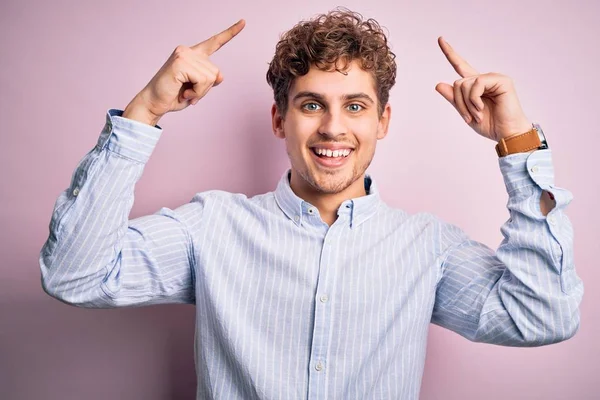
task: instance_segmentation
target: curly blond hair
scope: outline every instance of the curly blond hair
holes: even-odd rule
[[[396,73],[395,54],[390,50],[386,36],[378,22],[373,19],[364,19],[361,14],[343,8],[339,8],[325,14],[321,14],[309,20],[300,22],[282,36],[276,47],[275,55],[270,63],[266,76],[267,81],[274,91],[274,98],[277,108],[283,116],[287,112],[289,91],[295,78],[307,74],[312,65],[322,70],[337,70],[344,71],[352,61],[358,61],[364,70],[371,72],[375,82],[378,100],[378,109],[380,117],[389,98],[389,92],[395,83]]]

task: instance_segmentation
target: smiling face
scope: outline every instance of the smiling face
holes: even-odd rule
[[[389,104],[384,107],[382,115],[379,115],[377,93],[372,75],[355,62],[351,62],[343,73],[336,70],[324,71],[312,66],[307,74],[296,78],[290,88],[287,110],[283,118],[274,104],[272,111],[273,127],[276,136],[285,139],[287,152],[291,162],[292,169],[291,186],[297,194],[341,194],[348,198],[358,197],[365,194],[363,180],[365,171],[373,159],[377,140],[382,139],[387,133],[391,110]]]

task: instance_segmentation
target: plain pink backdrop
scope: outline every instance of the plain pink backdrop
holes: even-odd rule
[[[193,45],[244,17],[247,21],[246,30],[213,57],[226,79],[196,106],[161,119],[164,134],[138,185],[131,218],[187,203],[196,192],[215,188],[251,194],[272,190],[288,163],[283,144],[272,135],[269,112],[273,97],[264,75],[279,35],[300,20],[343,4],[387,26],[399,69],[397,83],[391,93],[392,115],[391,132],[379,145],[371,170],[386,202],[410,212],[429,211],[463,228],[468,234],[494,248],[501,242],[500,226],[508,219],[507,199],[492,142],[475,134],[434,88],[439,81],[451,83],[458,78],[437,47],[436,38],[441,34],[480,72],[500,72],[513,77],[527,117],[542,124],[552,147],[558,185],[573,191],[574,200],[567,210],[575,229],[575,262],[585,288],[580,331],[572,340],[543,348],[519,349],[472,343],[453,333],[432,325],[421,399],[598,399],[600,363],[597,256],[600,219],[597,211],[600,192],[598,149],[600,2],[593,0],[541,2],[532,0],[480,1],[313,1],[101,1],[2,1],[0,5],[0,227],[0,399],[193,399],[195,386],[193,356],[194,310],[192,306],[165,306],[112,310],[87,310],[66,306],[42,293],[37,255],[46,238],[53,205],[60,192],[67,187],[77,162],[94,146],[109,108],[121,108],[146,84],[178,44]]]

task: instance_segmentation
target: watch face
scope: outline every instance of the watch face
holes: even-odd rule
[[[547,140],[543,131],[540,125],[536,124],[534,124],[534,128],[535,128],[538,134],[539,140],[540,138],[541,146],[540,145],[539,149],[547,149],[548,147],[548,145]]]

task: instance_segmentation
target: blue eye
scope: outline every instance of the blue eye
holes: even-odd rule
[[[348,107],[349,111],[353,112],[353,113],[361,111],[364,108],[359,104],[353,103],[355,104],[350,104]]]
[[[302,108],[308,111],[316,111],[320,109],[322,107],[318,104],[313,102],[314,103],[307,103],[302,106]]]

